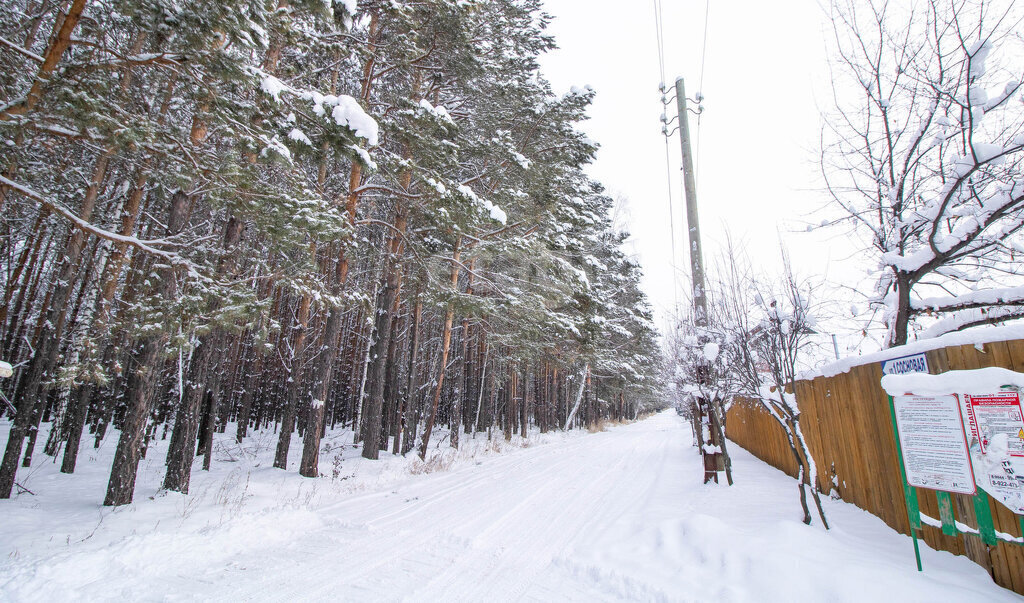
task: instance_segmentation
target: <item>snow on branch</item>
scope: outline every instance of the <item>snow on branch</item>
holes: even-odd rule
[[[918,311],[925,311],[930,310],[939,312],[961,310],[1013,304],[1024,304],[1024,286],[1006,288],[982,290],[953,296],[932,297],[911,301],[911,308]]]
[[[0,37],[0,44],[30,59],[39,63],[42,63],[46,60],[41,56],[24,48],[20,45],[13,43],[2,37]]]
[[[920,338],[924,339],[938,337],[946,334],[981,326],[1002,324],[1017,319],[1024,318],[1024,305],[1009,305],[997,307],[992,307],[988,305],[982,305],[977,307],[954,312],[947,317],[937,321],[919,334]]]
[[[0,185],[6,186],[38,202],[44,207],[68,220],[74,227],[78,228],[84,232],[112,242],[126,244],[138,250],[162,259],[173,266],[186,269],[192,275],[199,276],[193,264],[176,253],[157,248],[161,246],[171,244],[165,240],[143,240],[130,236],[121,235],[96,226],[84,220],[62,204],[47,198],[42,194],[0,175]]]

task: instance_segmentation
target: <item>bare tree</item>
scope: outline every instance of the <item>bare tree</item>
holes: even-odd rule
[[[745,257],[734,249],[730,239],[719,273],[721,279],[711,287],[712,311],[721,327],[724,345],[719,353],[727,386],[731,394],[753,401],[766,410],[782,427],[798,468],[797,478],[804,523],[810,524],[812,520],[807,501],[808,493],[814,502],[821,522],[827,529],[828,525],[813,478],[817,475],[814,460],[800,427],[801,412],[794,392],[801,355],[805,352],[815,333],[816,320],[811,311],[811,286],[802,282],[793,274],[787,253],[783,250],[783,272],[776,285],[757,278]]]
[[[922,316],[941,317],[924,336],[1023,317],[1024,303],[1020,236],[1024,224],[1024,110],[1021,95],[1024,5],[1007,0],[929,0],[912,4],[882,0],[832,0],[831,9],[834,31],[832,55],[836,111],[828,118],[823,137],[822,172],[840,217],[834,221],[870,238],[870,247],[882,269],[869,301],[884,314],[888,346],[904,344]]]

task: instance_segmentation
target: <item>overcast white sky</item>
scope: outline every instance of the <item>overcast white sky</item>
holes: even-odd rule
[[[698,198],[705,259],[709,263],[722,249],[726,227],[768,271],[777,270],[779,232],[785,238],[798,271],[805,274],[835,273],[838,261],[849,254],[849,243],[829,244],[838,232],[804,233],[804,223],[822,219],[810,214],[825,203],[816,166],[821,111],[831,104],[824,38],[830,27],[816,0],[795,0],[782,4],[753,0],[711,1],[702,89],[705,109],[700,126]],[[560,94],[573,85],[591,85],[598,93],[584,131],[603,146],[590,173],[605,185],[611,194],[627,197],[633,243],[645,270],[645,287],[662,325],[674,304],[665,146],[660,130],[660,82],[653,1],[642,0],[626,3],[608,0],[545,0],[546,10],[556,18],[550,28],[560,48],[543,60],[543,71]],[[672,85],[678,75],[685,78],[688,96],[693,97],[699,86],[706,0],[664,0],[666,84]],[[677,134],[670,141],[671,174],[680,287],[689,288],[689,263],[681,236],[686,231],[679,171],[680,145]],[[697,118],[691,118],[691,134],[697,136]]]

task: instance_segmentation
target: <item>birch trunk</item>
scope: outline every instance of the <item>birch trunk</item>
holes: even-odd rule
[[[585,389],[586,385],[586,380],[589,375],[589,363],[587,363],[581,375],[581,380],[580,387],[573,406],[564,425],[563,430],[568,430],[570,427],[580,407]]]

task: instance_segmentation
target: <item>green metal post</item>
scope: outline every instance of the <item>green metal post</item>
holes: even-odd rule
[[[995,533],[989,502],[989,498],[986,492],[979,487],[974,498],[974,504],[978,525],[979,534],[983,542],[991,546],[1000,543]]]
[[[888,396],[890,412],[901,477],[903,485],[906,505],[910,524],[910,532],[913,542],[918,571],[923,571],[918,540],[916,530],[921,530],[921,520],[919,506],[915,489],[907,483],[905,466],[904,465],[894,404],[892,396]]]
[[[942,491],[936,491],[936,496],[942,524],[942,533],[949,536],[957,536],[960,531],[956,528],[952,505],[952,501],[949,493]]]

